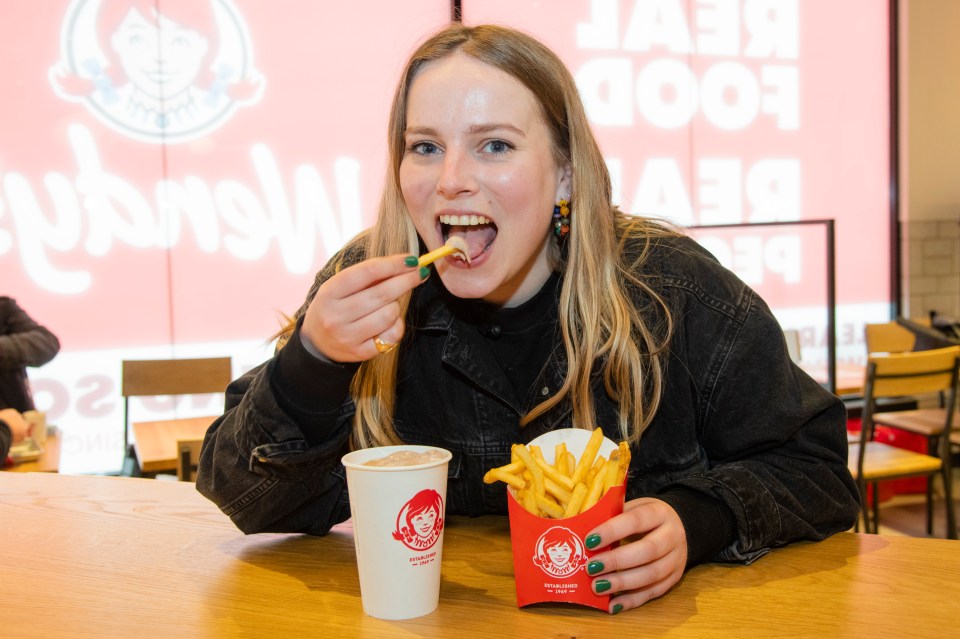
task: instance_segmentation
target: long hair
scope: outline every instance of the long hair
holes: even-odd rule
[[[629,237],[651,238],[675,232],[643,218],[625,216],[612,205],[610,177],[599,148],[593,136],[573,78],[559,58],[543,44],[522,32],[496,25],[465,26],[457,22],[431,36],[411,55],[393,97],[388,136],[389,163],[377,221],[365,239],[368,257],[418,252],[418,237],[400,191],[399,172],[403,154],[409,88],[423,65],[459,51],[510,74],[528,88],[539,103],[551,137],[555,164],[571,167],[571,230],[562,250],[554,247],[551,257],[555,268],[565,273],[559,304],[559,320],[568,367],[562,387],[523,417],[520,424],[527,424],[561,402],[571,398],[573,425],[587,430],[595,427],[591,380],[594,374],[602,375],[606,391],[619,407],[619,429],[622,437],[636,443],[655,413],[660,399],[663,374],[663,354],[672,331],[669,310],[656,293],[633,273],[644,255],[622,256],[622,242]],[[404,346],[362,363],[352,382],[351,395],[357,404],[351,445],[356,448],[400,443],[393,425],[398,357]],[[410,294],[401,299],[401,313],[406,316]],[[637,308],[637,299],[646,299],[648,308]],[[658,318],[653,326],[646,325],[643,317]]]

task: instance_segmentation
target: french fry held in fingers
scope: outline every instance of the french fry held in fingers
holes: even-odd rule
[[[419,258],[418,263],[420,267],[426,266],[443,257],[459,252],[464,260],[469,264],[470,260],[469,249],[465,241],[460,236],[454,236],[449,238],[445,244],[441,247],[425,254]]]
[[[535,446],[514,445],[511,450],[511,463],[489,470],[484,476],[484,482],[490,484],[500,481],[513,488],[519,504],[530,513],[544,518],[561,519],[580,514],[598,503],[611,488],[621,485],[625,481],[630,461],[630,450],[627,442],[621,442],[618,448],[612,451],[608,460],[598,452],[604,439],[602,429],[596,428],[591,434],[583,453],[578,461],[563,443],[555,446],[553,463],[546,462],[540,449]]]

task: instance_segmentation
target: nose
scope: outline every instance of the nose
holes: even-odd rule
[[[437,193],[446,199],[453,199],[463,194],[472,192],[475,187],[475,181],[473,176],[469,159],[465,154],[455,149],[448,148],[444,155],[440,173],[437,183]]]

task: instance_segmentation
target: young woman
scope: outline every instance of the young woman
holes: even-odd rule
[[[609,610],[617,613],[665,593],[691,565],[710,560],[748,562],[794,539],[819,539],[852,526],[858,509],[857,490],[847,470],[843,404],[790,362],[781,329],[762,300],[693,241],[651,220],[624,215],[611,204],[610,180],[570,74],[551,51],[524,34],[503,27],[452,25],[432,37],[412,55],[396,91],[389,128],[390,165],[376,225],[348,244],[321,272],[272,359],[230,385],[225,414],[210,429],[203,450],[197,486],[245,531],[297,531],[322,534],[351,514],[340,456],[349,449],[400,442],[434,445],[451,451],[446,514],[506,513],[504,488],[481,481],[485,470],[509,462],[510,446],[557,428],[601,426],[609,439],[630,441],[632,453],[625,512],[603,524],[585,539],[589,549],[632,539],[590,559],[595,591],[616,593]],[[451,235],[466,240],[470,260],[448,255],[431,270],[417,267],[416,254],[442,246]]]

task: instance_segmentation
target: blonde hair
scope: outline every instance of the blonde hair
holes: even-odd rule
[[[568,366],[563,386],[521,419],[523,426],[571,396],[574,426],[591,430],[595,425],[591,380],[596,362],[601,362],[606,393],[619,405],[620,436],[636,444],[658,408],[662,389],[664,351],[672,331],[670,314],[660,297],[633,273],[647,254],[624,256],[623,243],[628,237],[651,238],[676,232],[643,218],[625,216],[611,204],[611,182],[603,157],[594,138],[572,76],[557,56],[539,41],[519,31],[495,25],[465,26],[456,22],[427,39],[411,56],[395,91],[389,125],[389,163],[376,224],[364,238],[368,257],[418,252],[419,241],[400,192],[399,170],[404,154],[407,99],[410,86],[422,65],[459,51],[502,70],[519,80],[537,99],[552,137],[554,161],[571,169],[571,229],[563,250],[554,249],[554,267],[565,272],[559,303],[559,320]],[[351,445],[355,448],[400,443],[393,425],[397,369],[401,348],[362,363],[350,388],[356,407]],[[400,303],[404,317],[409,305],[409,294]],[[655,326],[647,326],[643,318],[659,318]],[[646,300],[648,308],[637,308],[640,299]],[[627,287],[638,289],[632,296]]]

